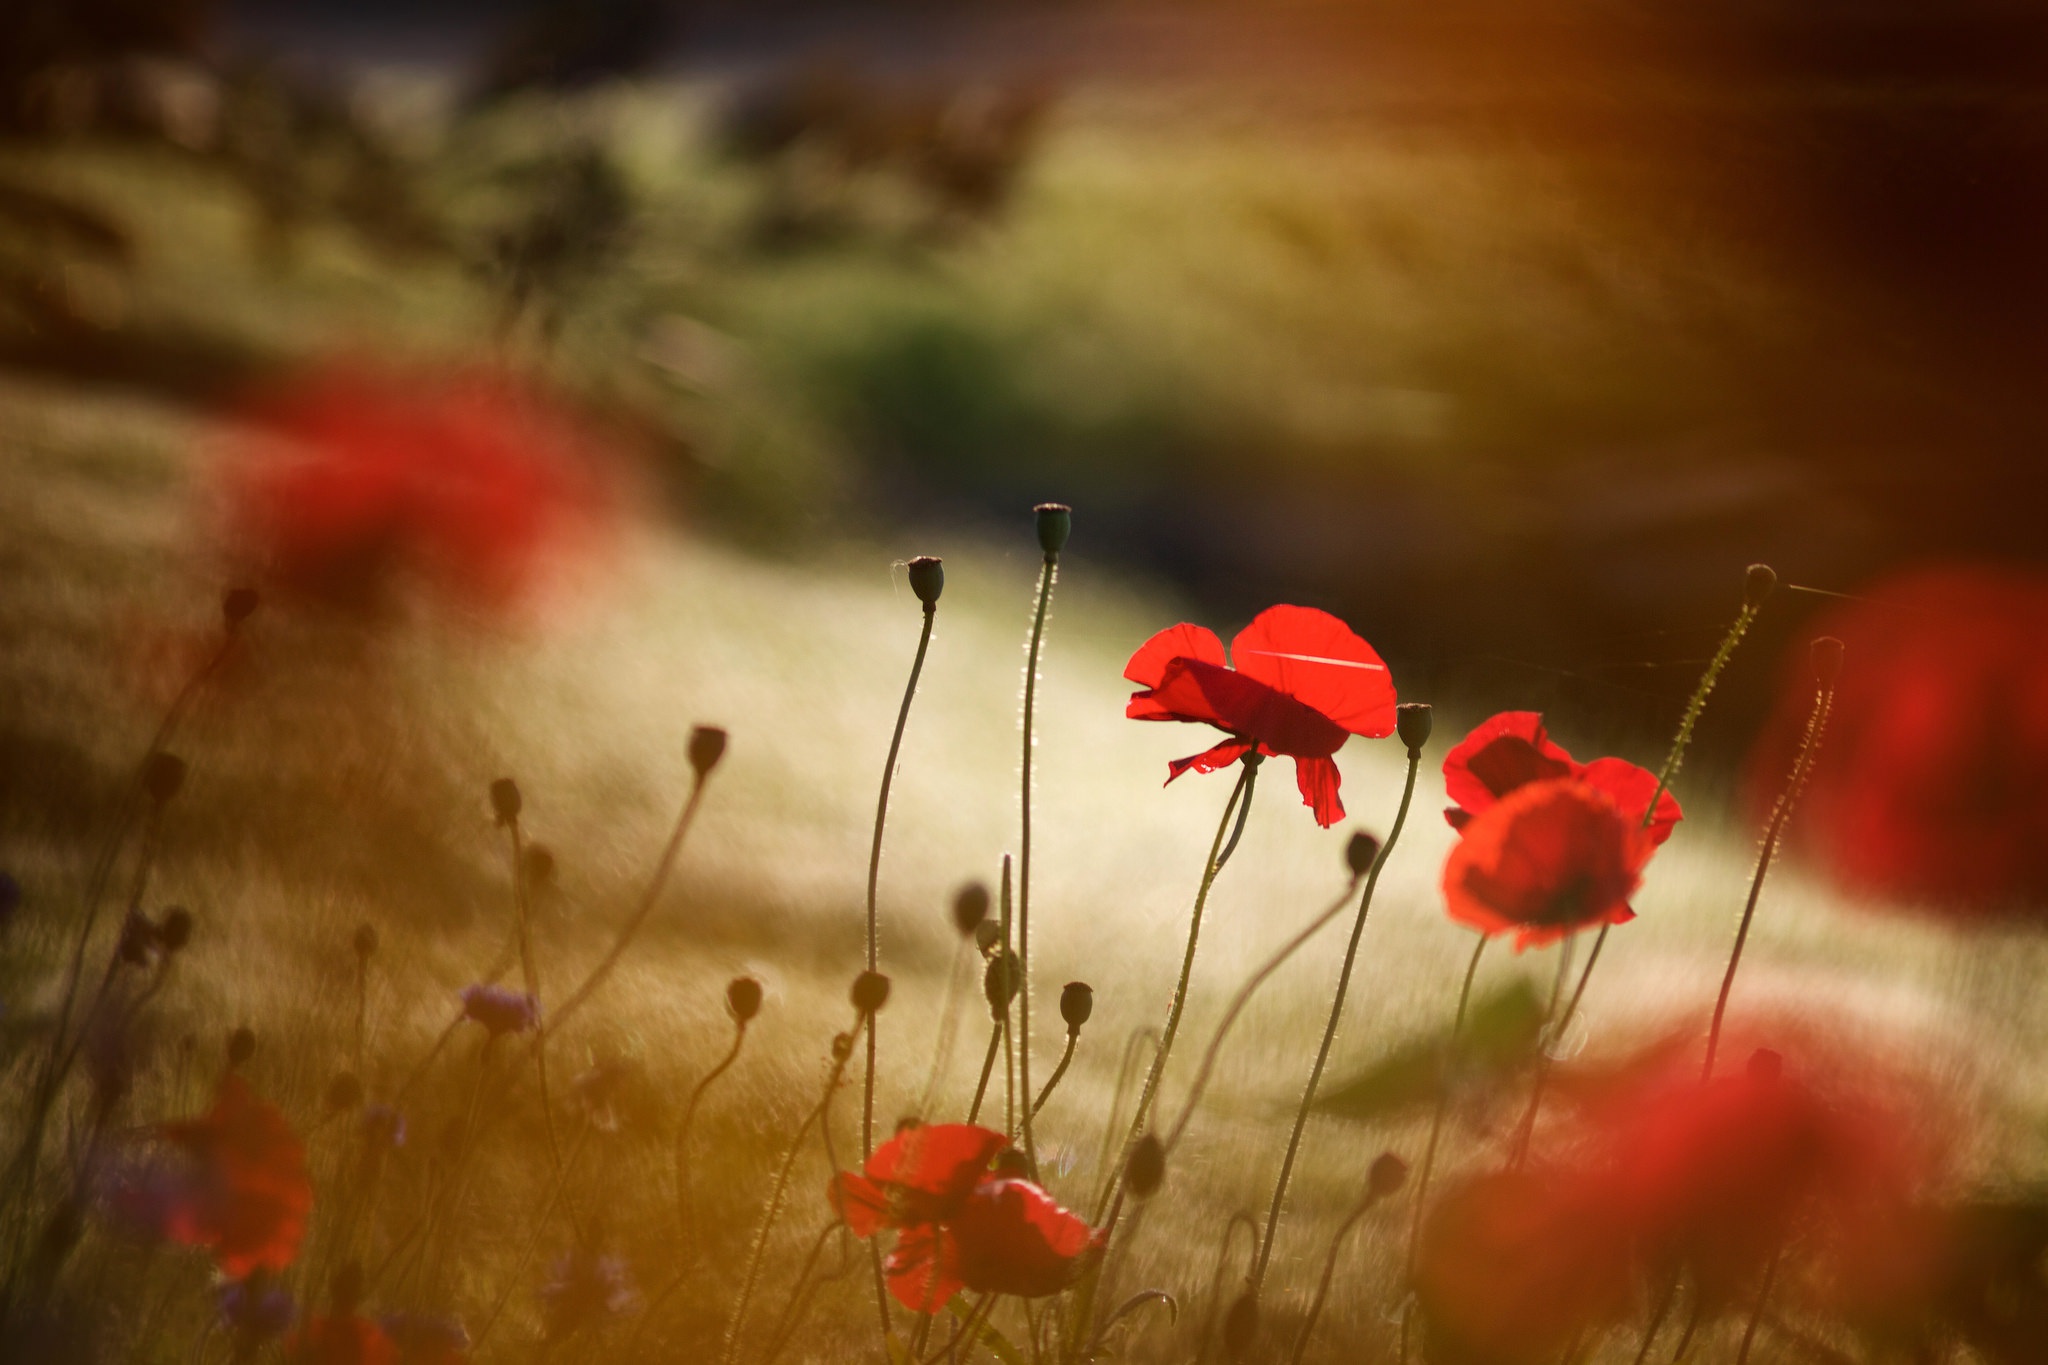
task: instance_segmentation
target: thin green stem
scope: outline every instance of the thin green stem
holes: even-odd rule
[[[1771,1259],[1758,1292],[1757,1299],[1746,1325],[1734,1365],[1747,1365],[1758,1327],[1768,1304],[1782,1259],[1782,1243]]]
[[[747,1033],[747,1020],[736,1020],[736,1030],[732,1045],[719,1062],[692,1088],[679,1121],[675,1145],[676,1191],[679,1226],[682,1235],[683,1255],[686,1260],[691,1256],[695,1221],[688,1170],[687,1144],[699,1104],[705,1091],[733,1065],[741,1051]]]
[[[1128,1036],[1123,1051],[1104,1128],[1102,1145],[1097,1164],[1102,1180],[1097,1199],[1098,1205],[1108,1199],[1110,1186],[1115,1174],[1110,1162],[1114,1154],[1118,1120],[1143,1045],[1148,1039],[1156,1052],[1158,1032],[1147,1025],[1133,1030]]]
[[[1067,1072],[1075,1051],[1079,1034],[1077,1030],[1069,1029],[1061,1057],[1054,1071],[1032,1104],[1031,1113],[1035,1116],[1044,1105],[1050,1095]]]
[[[1380,1200],[1379,1192],[1369,1186],[1367,1192],[1339,1225],[1331,1239],[1317,1288],[1289,1355],[1289,1365],[1300,1365],[1328,1296],[1342,1244],[1348,1234]]]
[[[907,721],[933,631],[937,603],[928,601],[924,606],[919,641],[892,734],[879,790],[866,882],[866,968],[871,971],[879,970],[878,876],[890,794]],[[877,1044],[875,1021],[871,1020],[867,1030],[862,1100],[862,1155],[865,1160],[873,1152],[873,1107]]]
[[[1250,803],[1258,771],[1257,754],[1246,755],[1237,781],[1223,811],[1207,858],[1192,911],[1184,958],[1165,1023],[1127,1133],[1117,1167],[1090,1221],[1099,1225],[1107,1203],[1121,1181],[1123,1167],[1133,1147],[1141,1136],[1182,1017],[1198,945],[1202,918],[1206,902],[1217,875],[1219,855],[1240,802]]]
[[[1463,978],[1451,1032],[1445,1046],[1445,1065],[1441,1068],[1439,1090],[1433,1110],[1430,1130],[1414,1194],[1414,1203],[1404,1260],[1403,1285],[1412,1285],[1417,1262],[1422,1221],[1453,1082],[1451,1062],[1463,1029],[1476,972],[1489,939],[1482,935],[1476,945]],[[1410,1321],[1413,1307],[1412,1294],[1402,1309],[1401,1360],[1407,1360]]]
[[[968,1115],[967,1122],[971,1124],[978,1122],[981,1109],[994,1064],[1002,1044],[1004,1032],[1004,1022],[1002,1016],[997,1016],[994,1021],[989,1045]]]
[[[472,1355],[478,1354],[518,1288],[554,1212],[560,1205],[566,1192],[568,1179],[585,1147],[593,1125],[586,1119],[562,1166],[555,1174],[554,1184],[541,1216],[535,1223],[528,1240],[512,1272],[469,1348]]]
[[[967,953],[971,937],[963,936],[957,941],[954,953],[949,965],[946,990],[942,1007],[940,1036],[934,1051],[932,1064],[915,1113],[921,1118],[927,1118],[932,1112],[941,1078],[949,1068],[959,1028],[960,981],[963,974],[961,964]]]
[[[1251,1283],[1255,1291],[1262,1286],[1296,1157],[1343,1011],[1360,942],[1380,874],[1400,838],[1412,801],[1421,754],[1420,747],[1409,748],[1403,790],[1389,835],[1378,851],[1367,874],[1327,1021],[1293,1124],[1270,1206]]]
[[[1019,1020],[1017,1044],[1021,1091],[1028,1098],[1021,1118],[1024,1152],[1032,1180],[1039,1178],[1029,1097],[1032,1093],[1030,1061],[1031,1040],[1030,1015],[1031,996],[1029,931],[1032,854],[1032,815],[1034,732],[1036,688],[1046,615],[1057,578],[1058,554],[1049,550],[1044,554],[1027,657],[1022,718],[1020,830],[1017,894],[1017,932]]]

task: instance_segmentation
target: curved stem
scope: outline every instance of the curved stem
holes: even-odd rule
[[[1253,1274],[1254,1290],[1262,1285],[1296,1156],[1345,1004],[1357,953],[1379,876],[1401,835],[1411,805],[1421,754],[1420,748],[1410,748],[1402,795],[1388,836],[1380,848],[1367,875],[1327,1022],[1292,1128],[1270,1205],[1261,1245],[1261,1253]]]
[[[949,1067],[958,1033],[961,963],[971,939],[965,935],[958,940],[949,966],[946,990],[942,1007],[940,1036],[933,1055],[932,1064],[915,1113],[921,1118],[929,1116],[936,1098],[939,1082]]]
[[[1067,1071],[1075,1051],[1079,1034],[1077,1030],[1069,1030],[1060,1060],[1054,1071],[1031,1106],[1031,1113],[1035,1116]]]
[[[1242,771],[1221,816],[1204,868],[1191,916],[1183,963],[1163,1029],[1124,1142],[1118,1165],[1090,1221],[1099,1225],[1110,1195],[1121,1182],[1124,1162],[1142,1133],[1182,1016],[1198,944],[1203,911],[1218,871],[1218,858],[1239,803],[1250,803],[1258,771],[1257,754],[1250,754],[1243,761]]]
[[[903,736],[934,626],[936,603],[925,603],[919,641],[892,734],[880,786],[866,882],[866,968],[871,971],[878,970],[878,874],[890,794]],[[873,1102],[877,1047],[875,1020],[868,1021],[862,1103],[862,1153],[864,1161],[873,1151]]]
[[[1747,1322],[1734,1365],[1747,1365],[1758,1327],[1769,1301],[1782,1258],[1782,1243],[1769,1263],[1753,1309]]]
[[[1001,1048],[1004,1034],[1004,1020],[999,1016],[994,1019],[989,1045],[971,1105],[967,1122],[973,1124],[977,1122],[995,1061]]]
[[[1439,1091],[1433,1111],[1429,1135],[1414,1194],[1414,1205],[1404,1262],[1403,1285],[1412,1284],[1416,1266],[1421,1226],[1451,1090],[1450,1066],[1443,1069]],[[1471,957],[1462,983],[1452,1029],[1446,1044],[1447,1054],[1454,1049],[1461,1034],[1478,965],[1489,940],[1481,935]],[[1404,1362],[1407,1356],[1408,1332],[1413,1305],[1412,1295],[1404,1306],[1402,1317],[1401,1356]]]
[[[517,814],[508,819],[511,873],[518,949],[524,991],[537,1002],[541,999],[541,981],[531,942],[530,900],[526,881],[523,833]],[[545,1037],[536,1037],[533,1052],[540,1105],[553,1169],[559,1180],[563,1169],[563,1156],[554,1119],[548,1079]]]
[[[699,1103],[704,1092],[733,1065],[741,1051],[747,1031],[747,1021],[738,1019],[733,1044],[722,1058],[691,1090],[679,1122],[675,1146],[676,1184],[679,1225],[682,1236],[683,1254],[686,1259],[691,1255],[694,1229],[694,1218],[688,1174],[687,1143]]]
[[[1712,1077],[1727,1007],[1763,885],[1785,825],[1804,786],[1831,711],[1833,685],[1823,683],[1818,690],[1795,763],[1773,811],[1761,849],[1731,954],[1714,1007],[1701,1078],[1704,1083]]]
[[[1030,1025],[1030,975],[1029,920],[1032,855],[1032,802],[1035,696],[1046,614],[1057,578],[1057,552],[1046,551],[1040,576],[1026,666],[1022,721],[1020,846],[1018,859],[1017,932],[1019,1019],[1017,1043],[1021,1092],[1027,1100],[1021,1119],[1024,1152],[1032,1180],[1039,1179],[1031,1114]]]
[[[523,1275],[535,1252],[555,1210],[561,1203],[566,1190],[568,1178],[587,1143],[593,1125],[586,1119],[562,1166],[556,1173],[554,1185],[547,1202],[502,1292],[496,1300],[469,1349],[472,1355],[479,1353],[516,1290],[523,1282]]]
[[[1369,1187],[1366,1194],[1339,1225],[1332,1237],[1317,1288],[1289,1355],[1289,1365],[1300,1365],[1329,1292],[1343,1240],[1356,1225],[1379,1201],[1380,1195]]]

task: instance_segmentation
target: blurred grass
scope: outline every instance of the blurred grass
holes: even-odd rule
[[[650,1359],[700,1360],[715,1337],[771,1163],[817,1085],[860,949],[859,902],[873,791],[918,614],[891,558],[944,553],[950,587],[904,752],[883,873],[884,959],[898,990],[882,1021],[885,1116],[921,1090],[950,947],[942,907],[962,878],[989,878],[1015,834],[1016,701],[1035,556],[1017,518],[928,522],[915,543],[883,542],[858,513],[865,499],[934,488],[958,513],[1086,486],[1114,519],[1119,487],[1185,481],[1192,515],[1228,522],[1233,468],[1315,486],[1368,460],[1480,481],[1590,428],[1706,411],[1718,394],[1696,341],[1724,311],[1770,314],[1708,259],[1627,260],[1512,148],[1466,150],[1346,129],[1304,151],[1260,128],[1080,95],[1008,227],[938,247],[883,234],[776,256],[743,246],[759,186],[698,150],[703,98],[606,97],[578,114],[606,131],[642,206],[626,261],[578,301],[550,365],[576,385],[653,417],[685,450],[706,523],[749,523],[781,552],[770,557],[646,520],[589,579],[514,628],[430,616],[393,635],[266,610],[251,625],[251,647],[179,741],[195,772],[176,809],[157,895],[193,908],[201,929],[165,1003],[137,1114],[195,1107],[225,1028],[247,1021],[263,1039],[253,1078],[304,1117],[346,1052],[350,932],[377,923],[372,1094],[406,1071],[506,933],[509,894],[485,793],[494,776],[521,780],[531,832],[558,854],[560,886],[539,905],[545,989],[558,994],[596,958],[634,895],[684,788],[689,725],[726,724],[734,745],[655,925],[563,1049],[563,1071],[609,1056],[639,1068],[640,1114],[576,1173],[571,1205],[628,1251],[651,1292],[677,1263],[666,1150],[680,1096],[724,1048],[723,980],[749,970],[771,989],[740,1066],[706,1104],[697,1163],[710,1260],[643,1341]],[[181,664],[211,628],[223,564],[207,533],[206,467],[232,430],[164,396],[17,376],[0,383],[0,619],[14,645],[0,674],[0,857],[29,893],[0,981],[14,1038],[32,1036],[53,997],[48,976],[107,812]],[[1093,982],[1098,1011],[1040,1133],[1062,1199],[1085,1205],[1117,1055],[1131,1030],[1157,1023],[1223,779],[1157,782],[1196,736],[1122,721],[1121,660],[1149,632],[1196,610],[1109,569],[1085,505],[1055,610],[1042,699],[1035,955],[1041,1018],[1065,979]],[[250,256],[246,198],[218,176],[131,153],[69,152],[8,162],[131,216],[141,252],[120,325],[165,333],[191,325],[265,363],[334,346],[463,355],[490,329],[491,300],[449,259],[390,262],[328,224],[269,262]],[[1789,875],[1768,893],[1736,1008],[1836,1011],[2019,1123],[1978,1160],[1995,1175],[2035,1172],[2048,1094],[2024,1047],[2041,1022],[2031,940],[1947,941],[1923,925],[1862,915]],[[1184,1356],[1227,1213],[1259,1209],[1340,946],[1329,934],[1248,1010],[1126,1277],[1183,1295],[1182,1328],[1135,1334],[1134,1359]],[[1747,870],[1745,832],[1697,801],[1588,997],[1587,1047],[1620,1051],[1669,1021],[1703,1019]],[[1471,717],[1442,716],[1408,835],[1382,886],[1334,1079],[1443,1022],[1468,940],[1440,918],[1434,879],[1447,841],[1435,764]],[[1181,1052],[1161,1100],[1169,1114],[1229,989],[1338,886],[1342,832],[1316,832],[1278,766],[1216,896]],[[1276,1261],[1272,1319],[1296,1315],[1324,1239],[1383,1146],[1414,1150],[1417,1123],[1316,1123]],[[475,1306],[514,1281],[547,1151],[528,1103],[494,1147],[452,1293]],[[1398,1205],[1354,1241],[1318,1347],[1347,1360],[1387,1353]],[[95,1234],[73,1290],[109,1276],[171,1306],[146,1359],[183,1359],[202,1313],[197,1267]],[[792,1358],[845,1360],[868,1344],[862,1269],[832,1286]],[[1343,755],[1353,821],[1383,829],[1399,787],[1398,755],[1362,741]],[[436,194],[457,221],[501,213],[483,146],[449,150]],[[814,1145],[776,1247],[765,1311],[824,1212]],[[420,1106],[416,1152],[457,1112],[477,1058],[465,1038]],[[970,1010],[941,1096],[957,1112],[981,1047]],[[494,1347],[515,1359],[532,1346],[533,1298],[521,1291]],[[1586,753],[1602,716],[1553,713],[1553,732]],[[1453,1170],[1497,1134],[1454,1129]],[[1498,952],[1482,978],[1548,971]],[[521,120],[561,114],[511,111],[493,135],[522,146]],[[313,1135],[315,1163],[337,1159],[333,1129]]]

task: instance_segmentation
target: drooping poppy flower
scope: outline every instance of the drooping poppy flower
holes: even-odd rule
[[[398,1365],[399,1356],[397,1347],[376,1322],[348,1314],[312,1318],[284,1344],[286,1365]]]
[[[1147,689],[1132,695],[1125,712],[1131,719],[1203,723],[1223,731],[1230,737],[1204,752],[1169,763],[1169,783],[1189,769],[1209,773],[1253,754],[1294,758],[1299,791],[1320,825],[1327,828],[1343,818],[1339,771],[1332,757],[1351,734],[1377,739],[1395,731],[1397,695],[1386,666],[1371,646],[1333,615],[1315,609],[1280,604],[1261,613],[1234,638],[1228,658],[1219,637],[1204,627],[1183,623],[1155,634],[1129,658],[1123,676]]]
[[[223,1276],[239,1280],[259,1269],[279,1273],[296,1258],[313,1199],[303,1147],[279,1110],[257,1096],[240,1076],[230,1073],[221,1079],[212,1107],[201,1117],[160,1125],[156,1131],[163,1148],[136,1178],[117,1187],[111,1197],[116,1213],[166,1239],[210,1250]]]
[[[1988,568],[1951,567],[1908,573],[1816,620],[1813,634],[1843,640],[1845,663],[1835,689],[1828,730],[1786,842],[1849,893],[1972,913],[2041,915],[2048,902],[2048,576]],[[1782,701],[1753,758],[1750,787],[1755,808],[1767,812],[1793,762],[1815,689],[1804,647],[1794,650]]]
[[[1096,1237],[1085,1220],[1059,1206],[1044,1190],[1027,1180],[991,1171],[990,1161],[1010,1144],[1003,1134],[971,1124],[912,1125],[875,1149],[862,1174],[839,1172],[829,1189],[830,1198],[851,1231],[865,1239],[888,1227],[899,1235],[884,1265],[891,1294],[914,1312],[934,1314],[961,1288],[1034,1297],[1058,1292],[1070,1282]]]
[[[1517,950],[1549,943],[1588,926],[1624,923],[1635,917],[1628,901],[1655,846],[1654,837],[1605,793],[1577,778],[1563,777],[1523,784],[1470,820],[1443,865],[1442,888],[1450,918],[1486,934],[1513,933]]]
[[[484,984],[471,984],[460,992],[465,1017],[482,1025],[493,1040],[508,1032],[524,1033],[539,1027],[540,1005],[534,996],[511,988]]]
[[[507,606],[536,584],[554,556],[595,541],[609,509],[596,477],[596,443],[582,422],[509,377],[481,372],[409,376],[365,366],[334,365],[293,378],[251,404],[248,417],[295,448],[234,469],[224,490],[230,533],[290,592],[344,606],[371,607],[407,584],[424,584],[470,606]]]
[[[1610,796],[1625,814],[1640,822],[1658,782],[1654,772],[1611,756],[1581,764],[1549,737],[1540,712],[1513,711],[1496,714],[1473,729],[1446,756],[1443,766],[1447,795],[1454,804],[1444,812],[1446,821],[1461,833],[1472,819],[1516,790],[1531,783],[1568,777],[1577,779]],[[1677,799],[1667,790],[1658,795],[1655,817],[1646,825],[1655,845],[1662,845],[1683,815]]]

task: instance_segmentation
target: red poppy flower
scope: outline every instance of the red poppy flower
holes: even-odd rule
[[[1850,603],[1816,621],[1814,633],[1842,639],[1847,662],[1838,680],[1826,737],[1787,836],[1790,847],[1806,855],[1847,892],[1974,912],[2040,914],[2048,904],[2048,575],[1957,567],[1917,572],[1878,586],[1866,600]],[[1754,758],[1751,788],[1758,810],[1768,810],[1792,765],[1815,690],[1806,648],[1795,650],[1781,704]]]
[[[1513,933],[1517,950],[1548,943],[1591,925],[1624,923],[1635,917],[1628,901],[1655,846],[1654,835],[1634,820],[1607,794],[1579,779],[1564,777],[1526,783],[1470,820],[1445,862],[1441,884],[1450,918],[1486,934]]]
[[[189,1245],[210,1248],[223,1277],[241,1280],[257,1268],[280,1273],[295,1260],[313,1200],[303,1147],[279,1110],[255,1095],[238,1075],[230,1074],[221,1079],[212,1108],[199,1118],[163,1124],[157,1131],[177,1159],[153,1170],[143,1190],[125,1192],[124,1206],[162,1236]]]
[[[912,1311],[935,1314],[961,1288],[1034,1297],[1058,1292],[1072,1279],[1081,1257],[1095,1242],[1087,1221],[1065,1210],[1033,1182],[991,1173],[989,1163],[1009,1142],[1003,1134],[973,1125],[941,1124],[909,1127],[876,1149],[860,1175],[839,1172],[830,1188],[831,1200],[851,1231],[864,1239],[887,1227],[899,1233],[885,1264],[891,1294]]]
[[[399,1365],[398,1348],[377,1323],[351,1315],[312,1318],[284,1344],[286,1365]]]
[[[1226,732],[1231,738],[1201,753],[1169,764],[1169,783],[1190,768],[1209,773],[1254,753],[1295,758],[1298,787],[1320,825],[1328,827],[1343,818],[1339,772],[1332,757],[1351,734],[1377,739],[1394,732],[1397,694],[1384,664],[1371,646],[1333,615],[1314,609],[1280,604],[1261,613],[1234,638],[1228,659],[1219,637],[1204,627],[1184,623],[1155,634],[1130,657],[1123,676],[1147,689],[1131,696],[1126,715],[1134,719],[1204,723]]]
[[[1627,814],[1639,823],[1658,782],[1654,773],[1618,758],[1604,757],[1582,765],[1549,738],[1540,712],[1500,712],[1475,728],[1446,755],[1443,767],[1447,793],[1454,805],[1445,811],[1446,822],[1461,833],[1473,818],[1527,783],[1573,777],[1605,793]],[[1654,844],[1661,846],[1683,814],[1675,797],[1668,791],[1659,794],[1656,815],[1647,825]]]
[[[366,369],[335,367],[297,378],[260,401],[249,415],[298,449],[239,470],[226,489],[231,530],[285,587],[347,607],[376,605],[406,582],[422,582],[470,605],[506,606],[537,582],[549,556],[578,542],[589,543],[600,510],[591,437],[567,413],[503,377],[472,372],[447,379],[403,378]]]

